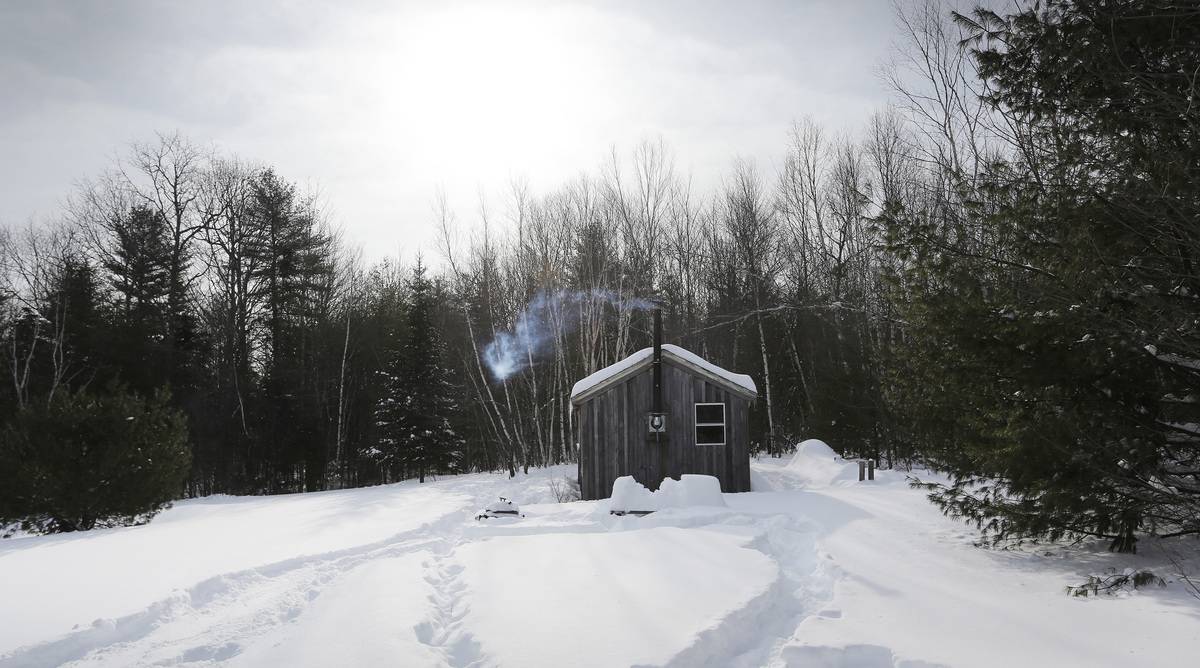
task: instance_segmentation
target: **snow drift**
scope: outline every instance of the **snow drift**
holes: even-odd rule
[[[857,460],[847,460],[838,455],[829,445],[819,439],[808,439],[797,445],[795,453],[785,467],[787,471],[805,487],[820,488],[858,484],[859,466]],[[876,468],[874,483],[904,481],[904,476],[896,472]]]
[[[702,506],[726,507],[721,491],[719,480],[713,476],[684,474],[679,481],[668,477],[663,480],[658,490],[652,492],[638,482],[631,476],[623,476],[614,481],[613,490],[610,499],[610,510],[617,513],[628,512],[656,511],[671,508]]]
[[[821,440],[810,439],[802,442],[797,446],[795,453],[786,466],[787,470],[808,487],[821,488],[841,483],[858,482],[858,466],[856,462],[849,462],[839,456],[831,447]]]

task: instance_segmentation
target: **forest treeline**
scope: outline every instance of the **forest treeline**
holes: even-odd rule
[[[820,437],[846,452],[898,465],[919,461],[954,478],[929,490],[946,511],[977,522],[999,538],[1094,534],[1127,551],[1141,532],[1169,535],[1200,532],[1200,115],[1196,101],[1200,14],[1190,3],[1144,0],[1051,1],[1011,14],[953,14],[933,2],[913,6],[897,16],[904,48],[883,74],[896,99],[857,134],[844,137],[802,120],[781,141],[782,163],[772,171],[737,161],[714,190],[698,193],[661,143],[645,143],[548,193],[517,183],[494,210],[483,205],[467,225],[439,198],[437,259],[414,267],[388,260],[366,265],[308,195],[270,167],[212,151],[175,133],[135,145],[108,171],[79,185],[56,223],[7,231],[0,241],[3,272],[4,420],[17,425],[31,412],[95,396],[142,397],[156,416],[167,402],[186,425],[186,468],[161,477],[181,495],[290,492],[372,484],[454,471],[509,470],[575,461],[569,393],[575,381],[649,344],[649,301],[663,308],[666,339],[756,380],[761,393],[752,415],[753,448],[779,454],[801,438]],[[498,367],[488,353],[498,336],[517,360]]]

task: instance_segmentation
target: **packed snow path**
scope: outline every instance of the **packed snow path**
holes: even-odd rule
[[[975,548],[971,529],[942,517],[896,473],[883,472],[875,483],[856,483],[853,467],[812,446],[790,460],[761,460],[754,467],[757,492],[725,495],[728,508],[672,508],[641,518],[608,516],[606,501],[554,504],[549,482],[575,472],[563,466],[516,477],[482,474],[364,489],[266,498],[217,497],[180,503],[145,527],[0,541],[0,666],[232,665],[597,666],[652,665],[893,667],[1054,665],[1105,666],[1189,665],[1200,642],[1200,605],[1179,583],[1118,597],[1082,600],[1066,597],[1063,588],[1107,567],[1159,565],[1152,555],[1129,557],[1094,551],[1005,552]],[[476,521],[473,513],[501,494],[520,503],[525,518]]]

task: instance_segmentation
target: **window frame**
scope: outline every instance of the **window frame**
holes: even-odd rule
[[[704,446],[725,446],[728,442],[728,432],[727,407],[725,402],[694,402],[693,411],[693,428],[694,444],[699,447]],[[698,409],[702,406],[720,406],[722,410],[722,417],[721,422],[699,422]],[[722,438],[721,442],[700,442],[699,431],[699,427],[717,427],[718,425],[722,430]]]

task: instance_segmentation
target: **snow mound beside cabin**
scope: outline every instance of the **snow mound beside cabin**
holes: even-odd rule
[[[726,507],[721,491],[719,480],[713,476],[684,474],[679,481],[668,477],[663,480],[658,490],[652,492],[638,482],[631,476],[623,476],[614,481],[612,495],[610,499],[610,510],[618,512],[656,511],[668,508],[677,508],[703,506]]]
[[[799,444],[793,457],[783,468],[805,487],[816,488],[862,484],[888,483],[905,480],[904,473],[876,468],[874,481],[859,482],[859,467],[858,460],[848,460],[840,456],[826,443],[817,439],[808,439]]]
[[[827,487],[841,483],[858,482],[858,466],[856,462],[848,461],[839,456],[830,446],[821,440],[810,439],[802,442],[797,446],[795,453],[785,468],[807,487]]]

